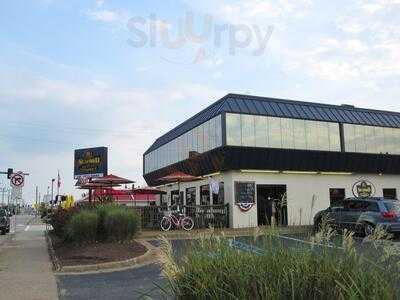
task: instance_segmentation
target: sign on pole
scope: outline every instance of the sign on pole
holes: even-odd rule
[[[12,203],[17,204],[21,203],[22,201],[22,187],[16,187],[14,186],[11,191],[11,197]]]
[[[92,177],[101,177],[107,175],[108,167],[108,162],[107,157],[108,151],[107,147],[96,147],[98,148],[93,148],[79,149],[75,150],[74,159],[74,178],[77,179],[83,176],[91,178]]]
[[[25,177],[23,173],[23,172],[12,173],[10,180],[11,187],[23,187],[25,182]]]

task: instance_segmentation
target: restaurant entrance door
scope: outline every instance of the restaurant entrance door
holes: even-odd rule
[[[287,189],[286,185],[257,185],[257,209],[258,225],[269,225],[273,222],[279,226],[284,226],[288,225],[287,214],[287,204],[286,193]]]

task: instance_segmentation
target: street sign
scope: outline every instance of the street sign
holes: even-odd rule
[[[23,172],[12,173],[10,180],[11,187],[23,187],[24,185],[25,177],[23,173]]]
[[[22,187],[16,187],[14,186],[11,191],[11,199],[12,203],[17,204],[22,202]]]

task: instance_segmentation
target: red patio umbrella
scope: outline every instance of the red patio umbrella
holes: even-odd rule
[[[105,188],[111,189],[112,187],[116,187],[120,186],[120,184],[116,184],[108,185],[106,188],[105,184],[99,183],[88,182],[88,183],[83,184],[81,185],[77,185],[79,186],[78,189],[87,189],[89,192],[89,202],[91,202],[92,198],[92,190],[96,189],[100,189],[102,188],[107,189]]]
[[[135,183],[134,181],[124,178],[111,174],[109,175],[108,175],[101,177],[92,178],[92,183],[100,183],[110,187],[114,184],[126,184]]]
[[[117,184],[128,184],[133,183],[135,182],[112,174],[102,177],[100,177],[92,178],[92,183],[100,183],[108,185]]]
[[[146,187],[144,188],[137,188],[133,190],[133,193],[136,194],[142,194],[159,195],[166,194],[166,192],[164,191],[159,190],[155,188],[150,187]]]
[[[174,172],[166,176],[159,178],[157,181],[164,183],[173,183],[177,182],[178,184],[179,202],[181,203],[180,184],[182,182],[188,182],[192,181],[199,180],[199,178],[189,174],[187,174],[183,172],[177,171],[178,172]]]

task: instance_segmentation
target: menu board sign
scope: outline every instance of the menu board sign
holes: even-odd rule
[[[255,203],[255,182],[235,182],[235,203]]]

